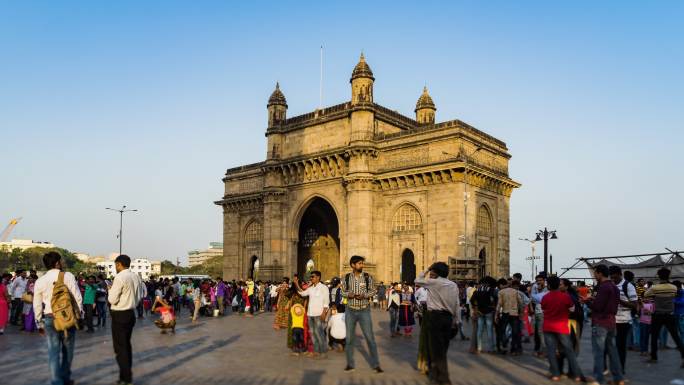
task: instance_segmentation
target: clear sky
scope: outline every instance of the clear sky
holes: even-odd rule
[[[425,83],[438,107],[437,120],[461,119],[505,141],[512,155],[510,176],[524,185],[511,197],[511,271],[528,272],[529,247],[517,237],[530,237],[543,226],[558,230],[559,238],[550,244],[557,266],[566,266],[576,257],[652,252],[668,247],[683,249],[684,125],[684,3],[675,1],[553,2],[468,1],[448,2],[312,2],[128,1],[106,2],[3,1],[0,5],[0,228],[13,217],[24,217],[13,236],[51,241],[71,250],[103,255],[117,250],[118,215],[103,208],[125,204],[141,211],[125,218],[124,251],[135,256],[173,259],[222,238],[221,209],[211,203],[223,195],[221,179],[226,168],[262,160],[265,156],[266,101],[278,79],[288,100],[290,116],[311,111],[318,105],[319,45],[324,44],[324,105],[335,104],[349,100],[349,77],[362,49],[375,73],[375,101],[410,116]]]

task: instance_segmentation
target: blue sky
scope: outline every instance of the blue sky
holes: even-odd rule
[[[173,259],[221,238],[221,210],[211,203],[222,195],[221,177],[227,167],[259,161],[265,157],[266,101],[277,79],[288,100],[290,116],[307,112],[318,106],[319,46],[324,44],[324,105],[332,105],[349,99],[349,74],[363,49],[376,77],[375,101],[409,115],[425,83],[438,107],[437,120],[461,119],[505,141],[512,155],[510,175],[524,185],[511,199],[512,270],[528,272],[529,247],[517,237],[531,237],[542,226],[558,229],[559,239],[550,244],[558,266],[570,264],[575,257],[640,253],[683,247],[682,216],[684,120],[684,3],[673,1],[555,2],[461,1],[444,4],[436,2],[301,2],[90,2],[0,2],[0,135],[2,146],[0,198],[0,221],[23,216],[14,236],[51,241],[75,251],[103,254],[117,250],[118,217],[103,207],[125,204],[142,210],[125,218],[124,250],[131,255]]]

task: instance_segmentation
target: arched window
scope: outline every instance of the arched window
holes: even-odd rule
[[[263,237],[263,227],[261,223],[257,221],[252,221],[247,227],[245,233],[245,242],[251,242],[262,241]]]
[[[393,231],[398,232],[416,230],[420,229],[422,223],[420,215],[417,210],[413,206],[408,204],[403,204],[397,211],[394,216],[393,221]]]
[[[478,210],[477,221],[477,231],[479,236],[492,236],[492,217],[490,212],[486,205],[481,205]]]

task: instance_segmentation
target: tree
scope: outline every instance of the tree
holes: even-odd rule
[[[68,250],[61,248],[51,248],[33,247],[24,250],[17,248],[8,253],[6,249],[0,250],[0,270],[15,270],[21,269],[28,270],[45,270],[42,259],[45,254],[51,251],[57,251],[62,257],[65,269],[75,274],[85,273],[86,274],[96,274],[98,270],[95,264],[82,262],[72,253]]]

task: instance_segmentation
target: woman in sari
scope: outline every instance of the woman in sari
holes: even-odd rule
[[[9,311],[9,306],[11,299],[7,287],[7,283],[9,280],[9,274],[3,274],[2,279],[0,282],[0,335],[4,335],[4,330],[6,326],[8,321]]]
[[[285,277],[283,281],[276,290],[277,292],[277,300],[276,313],[273,325],[273,329],[277,330],[288,327],[288,323],[289,311],[288,304],[291,298],[291,294],[289,288],[289,279]]]
[[[414,295],[410,290],[409,285],[404,284],[406,285],[402,285],[402,292],[400,295],[401,300],[400,304],[399,313],[399,326],[404,328],[404,335],[407,337],[411,337],[413,328],[415,324],[414,311],[416,305],[416,301]]]
[[[33,295],[35,283],[37,277],[31,276],[28,281],[26,289],[23,299],[23,326],[22,330],[30,333],[38,330],[35,321],[33,309]]]

